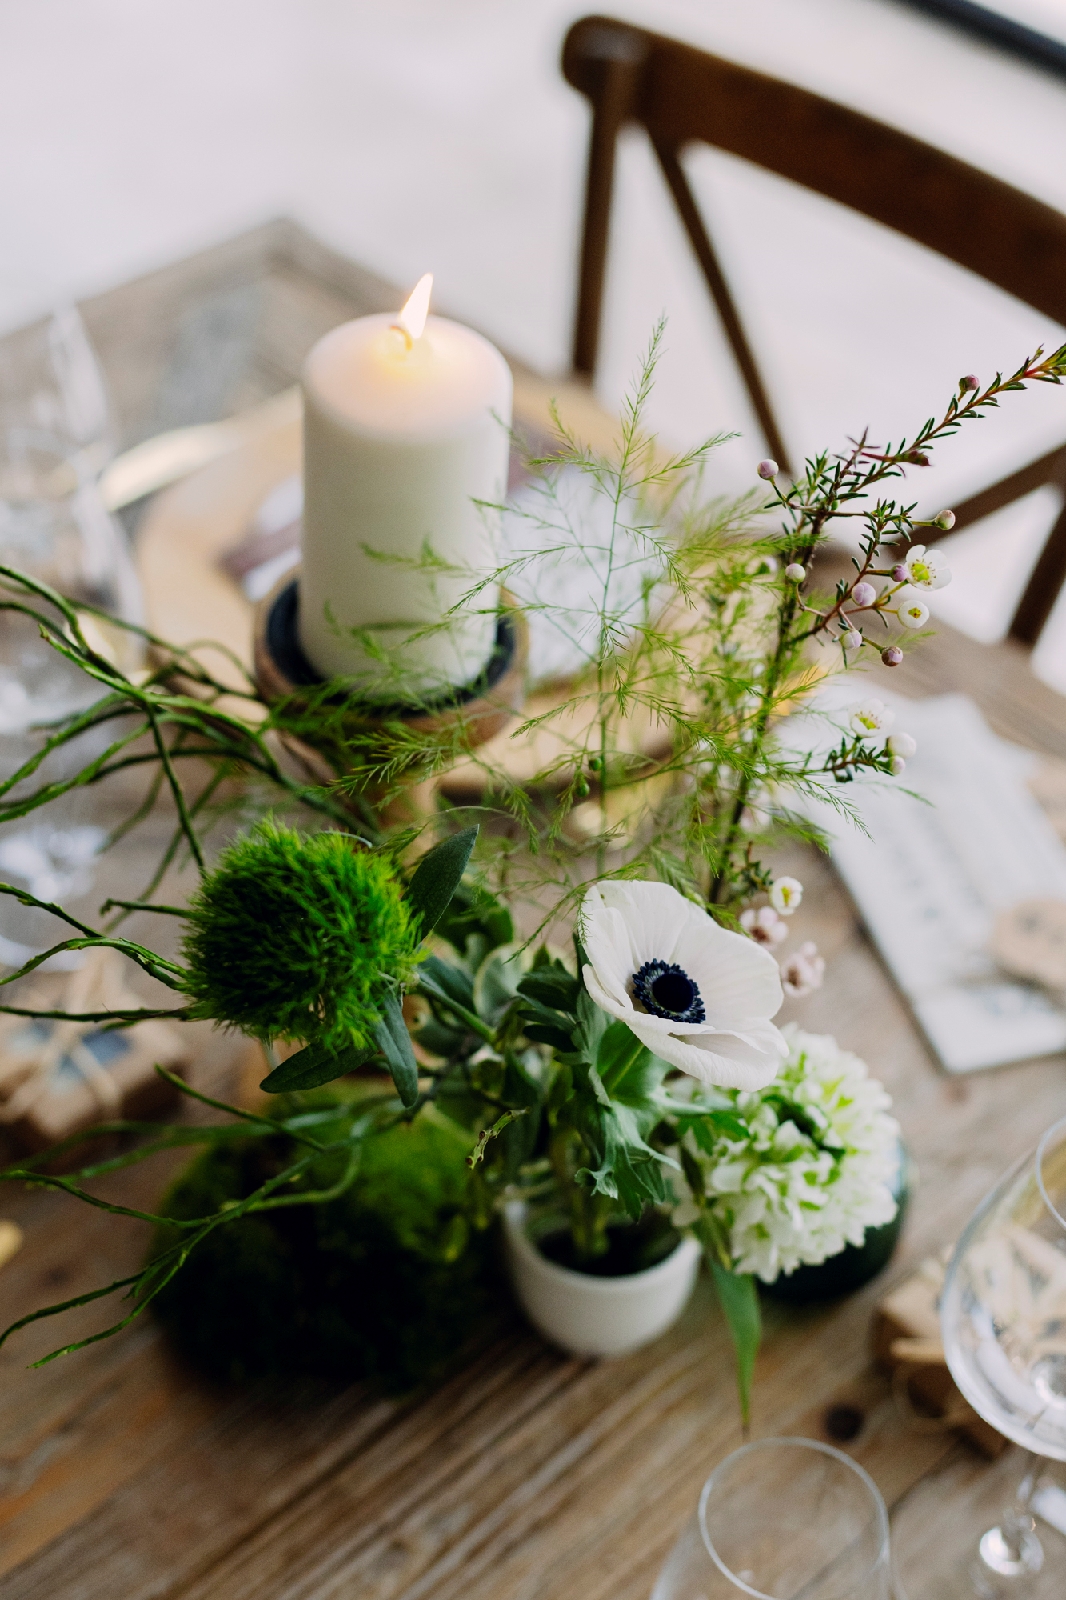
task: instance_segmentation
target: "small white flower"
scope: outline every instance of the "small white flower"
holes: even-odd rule
[[[773,908],[783,915],[791,915],[800,905],[803,894],[803,885],[796,878],[786,876],[775,880],[770,888],[770,898]]]
[[[909,629],[916,630],[924,626],[930,615],[928,606],[915,595],[908,596],[901,594],[899,598],[898,609],[898,614],[900,622]]]
[[[781,967],[783,990],[789,998],[802,998],[821,987],[824,980],[826,962],[820,955],[814,942],[806,941]]]
[[[784,573],[785,578],[797,584],[802,583],[806,577],[806,569],[802,564],[793,562],[786,566]]]
[[[604,1012],[623,1021],[656,1056],[707,1084],[755,1090],[772,1081],[788,1048],[771,1019],[783,1000],[780,977],[775,959],[746,936],[723,929],[701,908],[669,886],[654,882],[606,881],[589,887],[582,904],[578,927],[589,960],[581,973],[591,998]]]
[[[906,759],[913,757],[917,751],[917,742],[912,735],[904,731],[898,731],[890,736],[887,741],[887,748],[890,754]]]
[[[741,915],[740,923],[745,932],[758,943],[771,947],[781,942],[788,937],[787,925],[772,906],[763,906],[757,909],[748,907]]]
[[[879,698],[872,698],[858,704],[852,711],[850,719],[854,731],[864,737],[887,732],[895,720],[895,712],[891,709]]]
[[[951,573],[938,552],[921,545],[911,547],[901,564],[906,574],[905,581],[916,588],[934,590],[944,587],[951,581]]]

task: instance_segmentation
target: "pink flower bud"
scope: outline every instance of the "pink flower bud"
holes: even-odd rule
[[[956,519],[955,514],[951,509],[942,510],[933,520],[936,526],[945,531],[949,531],[954,527]]]
[[[759,477],[764,480],[769,481],[776,477],[780,470],[777,463],[771,459],[767,458],[759,462],[756,470]]]
[[[905,759],[899,756],[893,756],[890,765],[890,769],[893,776],[898,776],[902,774],[906,767],[906,763]]]
[[[909,581],[909,574],[906,565],[902,563],[898,563],[893,567],[891,576],[895,582],[902,583]]]
[[[786,995],[793,998],[804,997],[820,986],[824,980],[825,960],[818,953],[816,945],[808,940],[781,968],[782,986]]]
[[[801,563],[790,563],[785,569],[784,576],[791,581],[798,584],[803,582],[806,577],[806,569]]]
[[[877,597],[877,591],[871,583],[862,581],[855,585],[851,596],[852,600],[857,606],[865,608],[873,605]]]
[[[894,667],[900,665],[903,660],[903,651],[897,646],[889,646],[882,653],[881,659],[886,666]]]
[[[980,387],[978,377],[973,374],[968,374],[960,379],[959,387],[961,392],[977,391]]]

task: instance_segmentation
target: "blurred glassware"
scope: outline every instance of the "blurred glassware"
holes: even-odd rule
[[[4,439],[3,462],[0,471],[0,498],[13,492],[22,500],[39,493],[50,499],[71,492],[74,483],[95,481],[114,453],[115,443],[110,404],[101,368],[77,308],[69,305],[56,309],[49,318],[5,336],[0,343],[0,437]],[[58,471],[58,482],[48,477]]]
[[[890,1600],[888,1517],[883,1499],[867,1473],[841,1451],[803,1438],[772,1438],[745,1445],[726,1458],[704,1484],[697,1511],[679,1539],[656,1580],[651,1600],[793,1600]]]
[[[997,1430],[1030,1452],[1015,1499],[996,1524],[975,1538],[967,1588],[949,1591],[994,1600],[1001,1596],[1030,1596],[1045,1560],[1031,1505],[1038,1456],[1066,1462],[1066,1122],[1063,1118],[1045,1133],[1038,1147],[1014,1165],[979,1206],[962,1235],[948,1268],[941,1298],[941,1320],[946,1359],[959,1390],[974,1409]],[[1059,1572],[1054,1593],[1066,1593],[1066,1574]],[[949,1592],[939,1579],[927,1592],[939,1596]]]
[[[97,480],[112,451],[110,416],[102,375],[76,310],[71,309],[0,343],[0,565],[13,566],[64,594],[127,622],[139,623],[143,614],[140,590],[124,531],[104,506]],[[78,712],[99,696],[99,687],[47,643],[33,619],[7,609],[0,612],[0,782],[6,782],[48,742],[47,725]],[[46,823],[38,815],[6,824],[0,831],[0,876],[46,901],[88,892],[92,885],[92,860],[106,838],[98,790],[73,790],[50,805]],[[15,965],[64,936],[54,918],[4,897],[0,903],[0,962]],[[7,795],[12,799],[44,782],[64,782],[107,745],[115,730],[93,728],[46,757],[40,769]],[[94,645],[128,672],[140,665],[144,653],[137,637],[107,625],[106,618],[88,618],[84,622]]]

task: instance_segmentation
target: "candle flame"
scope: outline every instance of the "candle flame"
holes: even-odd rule
[[[409,348],[418,339],[422,336],[427,318],[433,283],[433,274],[426,273],[418,282],[398,315],[396,325],[404,334]]]

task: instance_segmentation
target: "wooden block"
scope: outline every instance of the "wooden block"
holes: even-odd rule
[[[949,1250],[939,1258],[927,1258],[914,1273],[881,1301],[875,1311],[871,1331],[872,1353],[877,1364],[893,1375],[894,1388],[909,1410],[916,1413],[915,1422],[956,1429],[990,1459],[1001,1455],[1010,1442],[976,1414],[960,1394],[946,1364],[940,1330],[939,1301]]]

